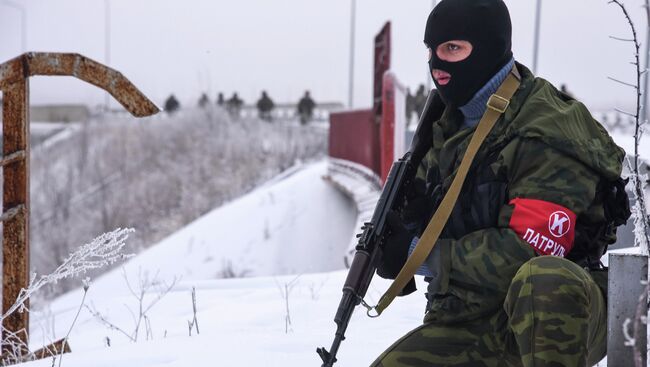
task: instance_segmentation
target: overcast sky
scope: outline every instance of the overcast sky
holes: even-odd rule
[[[202,91],[208,92],[212,100],[219,90],[228,96],[238,90],[246,102],[254,102],[263,88],[278,102],[296,101],[306,88],[319,100],[347,102],[350,18],[350,0],[110,0],[110,66],[121,71],[159,105],[173,91],[183,103],[195,104]],[[538,74],[557,84],[566,83],[572,92],[594,109],[633,106],[634,91],[608,80],[608,75],[631,82],[635,79],[632,67],[633,51],[632,44],[611,40],[609,35],[629,37],[629,28],[619,9],[604,0],[543,0],[541,47]],[[371,106],[373,38],[385,21],[391,21],[393,29],[393,69],[402,83],[414,89],[421,83],[427,83],[426,50],[422,42],[424,26],[432,4],[432,0],[357,0],[357,26],[355,55],[354,104],[357,108]],[[104,0],[13,0],[23,5],[27,13],[27,49],[31,51],[79,52],[98,61],[105,61]],[[103,94],[93,87],[65,78],[37,78],[32,82],[31,95],[33,103],[84,103],[95,105],[103,103]],[[535,0],[506,0],[513,19],[513,50],[516,59],[530,66],[532,62]],[[7,60],[21,53],[20,13],[0,0],[0,60]],[[633,16],[641,37],[645,41],[646,18],[642,0],[626,0],[626,4]]]

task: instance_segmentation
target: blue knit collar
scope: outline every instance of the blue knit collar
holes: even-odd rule
[[[476,125],[485,112],[487,102],[490,96],[495,93],[507,76],[514,64],[514,59],[511,59],[508,63],[493,76],[472,98],[467,104],[459,108],[465,119],[462,127],[470,127]]]

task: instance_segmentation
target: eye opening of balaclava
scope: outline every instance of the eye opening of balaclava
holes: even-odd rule
[[[435,68],[451,74],[451,79],[449,83],[443,86],[434,81],[445,104],[458,108],[469,102],[475,93],[486,83],[507,63],[512,59],[511,42],[512,27],[509,12],[503,0],[442,0],[433,10],[430,14],[427,21],[424,39],[425,44],[430,48],[432,53],[429,62],[430,74]],[[456,62],[450,62],[442,60],[438,57],[436,50],[439,45],[452,40],[469,41],[473,47],[471,54],[464,60]]]

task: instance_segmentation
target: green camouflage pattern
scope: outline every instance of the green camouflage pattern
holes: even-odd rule
[[[602,359],[606,352],[606,306],[603,294],[588,272],[570,261],[558,257],[542,256],[527,261],[516,273],[509,288],[502,308],[482,318],[464,322],[440,323],[430,320],[429,313],[425,318],[425,323],[399,340],[380,356],[371,366],[380,367],[501,367],[509,366],[546,367],[590,366]]]
[[[459,239],[442,238],[439,242],[443,276],[439,284],[429,288],[431,299],[424,324],[399,341],[375,362],[376,366],[582,366],[604,354],[605,337],[600,334],[606,313],[601,288],[606,294],[606,276],[598,276],[598,284],[579,266],[560,258],[537,257],[532,247],[508,227],[514,207],[505,204],[500,210],[497,226],[472,232]],[[488,168],[508,184],[508,199],[526,198],[550,201],[572,210],[580,221],[598,223],[605,220],[602,204],[596,201],[596,189],[601,178],[614,179],[620,177],[624,151],[616,145],[598,122],[593,119],[583,104],[563,96],[547,81],[534,77],[524,66],[517,64],[522,76],[522,83],[506,111],[484,143],[475,160],[479,162],[489,155],[497,154],[496,160]],[[439,182],[445,191],[449,187],[474,129],[458,130],[460,119],[457,111],[445,111],[441,119],[433,123],[433,145],[419,167],[416,179]]]
[[[524,366],[593,366],[606,355],[607,315],[605,296],[588,272],[570,261],[558,257],[544,256],[532,259],[521,267],[515,276],[506,297],[504,308],[508,318],[508,327],[516,339],[517,350]]]

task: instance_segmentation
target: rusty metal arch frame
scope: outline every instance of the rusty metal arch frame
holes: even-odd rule
[[[0,65],[0,89],[3,93],[3,153],[0,163],[3,170],[3,211],[0,219],[3,224],[3,252],[2,309],[3,314],[12,306],[22,288],[28,287],[29,277],[29,215],[30,211],[29,194],[29,77],[34,76],[72,76],[96,86],[108,92],[133,115],[137,117],[149,116],[158,113],[160,109],[119,72],[79,54],[73,53],[45,53],[29,52],[8,61]],[[7,332],[3,330],[2,341],[7,335],[18,335],[27,346],[28,338],[29,316],[27,312],[15,312],[1,322]]]

